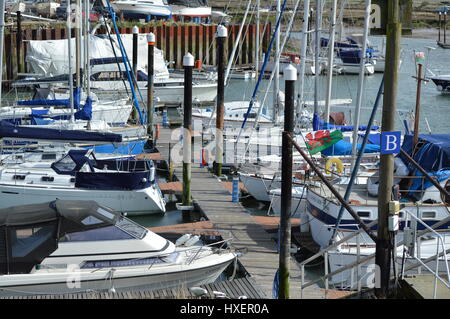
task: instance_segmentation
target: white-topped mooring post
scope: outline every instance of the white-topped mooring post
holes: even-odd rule
[[[183,220],[189,221],[190,216],[190,211],[193,210],[187,208],[192,206],[191,199],[191,163],[192,159],[191,155],[192,119],[192,76],[194,64],[194,58],[189,52],[183,57],[184,75],[184,103],[183,114],[184,118],[183,125],[184,129],[183,130],[183,194],[182,198],[183,202],[182,204],[185,209],[183,209]]]
[[[155,143],[154,138],[155,138],[154,133],[153,123],[154,109],[154,49],[156,42],[156,37],[152,32],[147,35],[148,52],[147,71],[147,79],[148,77],[147,84],[147,132],[152,142],[152,147]]]
[[[217,94],[216,117],[216,175],[220,178],[222,174],[223,156],[223,141],[224,119],[224,102],[225,80],[225,47],[224,43],[228,35],[227,29],[224,25],[219,25],[217,29],[217,50],[218,72]]]
[[[284,130],[282,134],[282,172],[281,195],[280,237],[280,242],[279,246],[280,250],[279,259],[279,280],[278,299],[289,299],[289,281],[290,265],[291,223],[290,218],[291,214],[292,186],[292,169],[293,159],[292,142],[288,136],[292,136],[294,129],[294,117],[295,85],[297,78],[297,70],[294,66],[290,65],[284,69],[285,91]]]

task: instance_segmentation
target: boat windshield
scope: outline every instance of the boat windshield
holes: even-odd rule
[[[120,217],[118,221],[116,222],[115,226],[127,233],[138,239],[142,239],[146,234],[147,233],[147,229],[140,225],[124,217]]]

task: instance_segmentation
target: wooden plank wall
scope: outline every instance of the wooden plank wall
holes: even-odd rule
[[[165,25],[140,28],[140,33],[148,33],[152,32],[156,35],[157,47],[164,51],[166,61],[175,62],[169,67],[182,68],[182,59],[185,53],[189,52],[194,55],[196,60],[201,60],[204,65],[217,65],[215,33],[217,29],[217,25],[197,25],[187,24],[185,25]],[[27,46],[26,45],[26,40],[46,40],[67,39],[66,29],[26,29],[22,31],[22,42],[20,48],[20,59],[17,55],[17,27],[7,27],[5,31],[4,60],[4,74],[3,78],[7,83],[16,79],[19,72],[31,72],[26,67],[25,59]],[[236,60],[237,66],[242,65],[249,65],[254,63],[255,57],[256,25],[246,25],[243,30],[243,35],[244,41],[240,42]],[[230,55],[239,30],[240,25],[227,25],[229,35],[225,45],[228,55]],[[270,25],[265,28],[261,26],[261,32],[262,52],[265,52],[270,40],[271,30]],[[132,27],[123,27],[118,29],[121,34],[132,34]],[[96,33],[101,34],[106,34],[105,30],[102,28]],[[75,37],[75,30],[72,30],[72,37]]]

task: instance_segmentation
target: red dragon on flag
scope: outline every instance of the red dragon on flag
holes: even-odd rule
[[[313,155],[333,145],[342,139],[343,139],[343,135],[340,130],[336,130],[332,132],[328,130],[319,130],[306,135],[307,140],[306,143],[307,148],[312,156]]]

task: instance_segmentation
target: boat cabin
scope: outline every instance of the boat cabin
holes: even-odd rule
[[[60,238],[72,233],[112,227],[123,217],[118,213],[108,208],[100,206],[95,201],[69,201],[58,200],[47,203],[19,206],[7,208],[0,210],[0,274],[12,274],[29,273],[35,266],[40,264],[43,260],[57,249]]]

